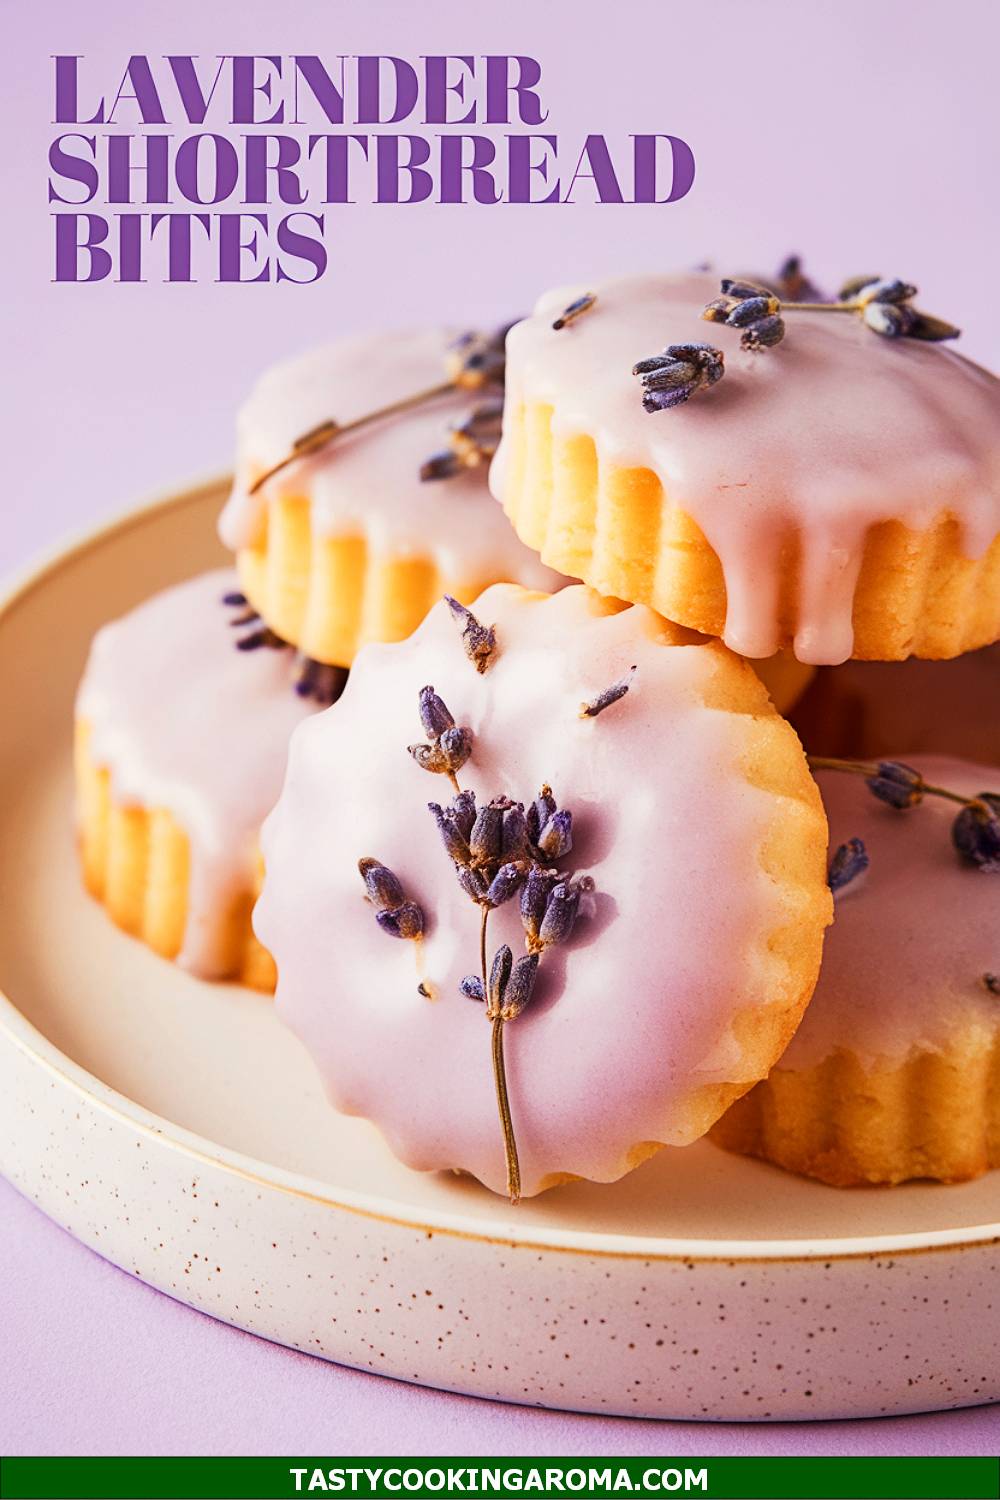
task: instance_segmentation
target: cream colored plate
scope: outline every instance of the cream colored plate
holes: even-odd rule
[[[202,1310],[270,1338],[353,1365],[441,1387],[536,1404],[646,1415],[740,1419],[869,1415],[983,1402],[1000,1397],[999,1325],[990,1287],[1000,1266],[1000,1175],[959,1187],[913,1185],[889,1191],[838,1192],[702,1146],[662,1154],[614,1187],[574,1184],[513,1209],[466,1179],[416,1176],[395,1162],[369,1126],[330,1111],[300,1045],[276,1023],[269,1001],[235,988],[203,986],[116,931],[78,885],[71,826],[70,746],[73,693],[94,628],[162,586],[219,561],[213,523],[225,488],[216,482],[133,514],[60,555],[11,594],[0,612],[0,988],[0,1169],[60,1223],[122,1267]]]

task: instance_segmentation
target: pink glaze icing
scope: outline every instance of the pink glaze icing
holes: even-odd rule
[[[420,481],[419,468],[429,456],[446,448],[448,430],[480,402],[496,398],[495,393],[455,392],[346,436],[280,473],[252,498],[246,490],[259,472],[284,458],[297,437],[330,417],[344,423],[389,403],[437,385],[446,378],[445,359],[450,336],[440,329],[418,332],[384,332],[349,338],[277,365],[262,375],[238,416],[235,485],[220,522],[220,537],[233,550],[250,545],[257,535],[267,502],[285,496],[309,496],[314,533],[364,535],[375,553],[413,553],[433,558],[447,578],[502,579],[549,591],[564,582],[519,541],[503,512],[489,497],[485,464],[442,481]]]
[[[221,568],[161,592],[97,633],[77,696],[76,713],[91,725],[90,757],[110,771],[113,800],[118,804],[167,809],[191,840],[187,927],[178,963],[209,979],[221,973],[217,937],[220,919],[235,898],[255,885],[260,825],[279,794],[289,738],[295,726],[314,712],[315,705],[294,693],[295,664],[292,650],[237,651],[229,622],[235,612],[222,605],[222,595],[239,587],[234,571]]]
[[[940,798],[927,798],[919,806],[900,812],[874,799],[859,778],[839,772],[820,772],[818,779],[829,818],[831,849],[854,836],[864,839],[870,858],[870,869],[837,896],[833,926],[827,935],[819,983],[803,1021],[778,1066],[793,1069],[813,1067],[840,1048],[850,1050],[868,1066],[898,1063],[912,1050],[939,1050],[957,1038],[992,1040],[1000,1026],[1000,1000],[984,988],[982,975],[1000,971],[1000,877],[961,861],[951,843],[951,825],[958,807]],[[1000,789],[998,770],[944,757],[908,756],[907,762],[920,770],[928,782],[971,795]]]
[[[309,1048],[336,1108],[373,1119],[398,1157],[415,1169],[463,1168],[498,1192],[506,1181],[490,1059],[490,1028],[481,1006],[459,994],[461,977],[478,970],[479,909],[461,892],[426,805],[450,797],[446,779],[420,770],[405,748],[421,738],[417,691],[432,682],[460,723],[473,728],[476,747],[459,780],[483,801],[501,793],[528,802],[545,782],[574,815],[575,849],[564,865],[595,878],[597,892],[568,945],[545,954],[533,1005],[506,1028],[509,1083],[525,1193],[537,1192],[554,1173],[611,1181],[627,1170],[629,1149],[644,1141],[685,1144],[693,1132],[683,1101],[698,1086],[746,1078],[747,1062],[730,1026],[737,1012],[769,1003],[767,935],[788,919],[782,891],[759,864],[760,841],[781,813],[781,800],[748,784],[741,767],[746,718],[704,706],[707,684],[733,662],[719,642],[666,647],[660,617],[640,606],[613,615],[582,585],[545,599],[512,586],[494,586],[474,606],[481,621],[496,623],[500,654],[482,677],[468,663],[447,608],[439,603],[409,641],[363,648],[340,702],[294,734],[284,791],[263,832],[267,877],[254,916],[256,931],[278,961],[277,1010]],[[419,946],[383,934],[364,898],[356,862],[367,855],[387,863],[425,912],[428,932]],[[597,718],[582,719],[578,709],[635,664],[632,691]],[[490,916],[489,951],[503,941],[524,952],[516,900]],[[417,993],[420,979],[430,984],[434,999]]]
[[[1000,381],[944,346],[878,337],[849,314],[788,312],[784,343],[761,354],[740,351],[739,331],[702,321],[701,308],[719,290],[717,277],[643,275],[557,290],[542,296],[533,314],[508,334],[507,401],[551,403],[557,433],[592,435],[602,462],[650,468],[661,478],[668,501],[692,516],[721,560],[727,591],[726,642],[745,657],[769,657],[779,645],[778,600],[782,544],[795,533],[802,539],[802,568],[795,650],[800,660],[814,664],[840,663],[852,654],[852,600],[868,528],[894,518],[919,531],[950,510],[960,523],[963,549],[970,559],[982,555],[1000,530]],[[726,366],[722,381],[674,410],[647,414],[632,366],[670,343],[707,342],[724,351]],[[585,290],[597,290],[597,305],[560,333],[551,328],[554,315]],[[490,476],[495,493],[503,499],[503,443]]]

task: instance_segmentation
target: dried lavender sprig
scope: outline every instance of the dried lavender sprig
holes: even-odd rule
[[[468,833],[461,825],[454,808],[444,809],[438,803],[428,803],[428,807],[437,824],[438,830],[447,853],[456,865],[467,867],[471,865],[471,852],[468,840]]]
[[[220,600],[226,607],[241,609],[242,613],[230,619],[229,628],[245,632],[234,641],[235,648],[242,652],[254,651],[265,647],[271,649],[286,649],[289,643],[261,621],[260,613],[249,604],[245,593],[233,591],[224,594]],[[248,626],[257,627],[247,631]]]
[[[835,894],[843,889],[862,874],[868,867],[870,862],[864,842],[859,838],[855,837],[840,845],[835,852],[831,860],[828,872],[828,884],[831,892]]]
[[[741,347],[746,350],[758,350],[776,345],[784,338],[785,329],[781,314],[782,304],[777,296],[764,287],[748,281],[726,279],[721,282],[722,295],[707,304],[701,316],[708,321],[723,323],[742,330]]]
[[[467,656],[480,674],[484,673],[492,663],[495,656],[497,644],[495,626],[484,626],[468,608],[451,596],[445,595],[445,601],[461,630],[462,643]]]
[[[365,898],[374,906],[376,921],[381,930],[395,937],[412,940],[421,936],[425,926],[422,909],[418,904],[406,898],[401,882],[389,868],[376,859],[366,857],[358,861],[358,869],[365,887]]]
[[[503,944],[495,953],[488,977],[487,996],[487,1019],[494,1020],[500,1015],[503,1007],[504,994],[513,968],[513,955],[509,945]]]
[[[489,385],[503,386],[505,380],[506,336],[512,324],[508,322],[489,333],[470,331],[463,334],[452,343],[446,358],[446,369],[454,385],[461,389],[479,390]]]
[[[632,373],[640,379],[643,390],[642,403],[644,411],[651,413],[672,408],[688,401],[692,395],[715,384],[724,375],[724,356],[722,351],[706,343],[672,344],[659,355],[641,360],[634,365]]]
[[[417,904],[411,901],[405,901],[402,905],[393,910],[376,911],[376,921],[380,929],[395,937],[412,940],[421,936],[424,930],[424,922],[422,910]]]
[[[1000,873],[1000,795],[983,791],[977,799],[966,804],[956,817],[952,825],[952,840],[957,851],[962,858],[988,873]]]
[[[974,804],[979,800],[940,786],[927,783],[919,772],[900,761],[865,762],[809,755],[807,759],[812,770],[829,770],[848,773],[864,777],[870,791],[879,799],[900,810],[904,810],[919,803],[925,795],[932,795],[964,805]]]
[[[455,727],[446,731],[435,744],[413,744],[407,747],[409,753],[421,768],[431,773],[448,775],[454,781],[455,774],[461,769],[472,753],[473,739],[472,731],[466,728]]]
[[[536,845],[541,829],[558,808],[549,784],[543,784],[538,795],[528,809],[526,816],[529,838]]]
[[[822,301],[827,300],[819,288],[804,271],[802,259],[800,255],[794,253],[787,256],[779,268],[774,279],[774,288],[779,296],[786,301]]]
[[[269,649],[287,649],[289,644],[279,636],[269,627],[263,627],[239,638],[235,643],[236,649],[242,652],[252,651],[265,647]]]
[[[259,475],[248,488],[248,495],[253,496],[267,483],[292,464],[319,451],[335,440],[380,420],[399,414],[438,398],[454,389],[456,382],[450,379],[377,408],[347,423],[340,423],[334,419],[327,419],[301,435],[293,441],[290,452]]]
[[[526,873],[526,866],[515,862],[511,862],[500,866],[486,891],[485,904],[494,909],[504,904],[514,896],[524,881]]]
[[[918,771],[902,762],[890,761],[869,763],[808,755],[809,766],[814,770],[832,770],[864,777],[869,791],[880,800],[899,811],[904,811],[917,805],[928,795],[958,803],[961,809],[952,823],[952,841],[957,852],[966,861],[987,872],[1000,872],[1000,794],[984,792],[971,796],[927,782]]]
[[[572,823],[572,812],[566,808],[551,814],[537,838],[537,850],[546,863],[556,861],[570,852],[573,846]]]
[[[607,708],[622,698],[628,693],[633,681],[638,667],[634,663],[626,674],[600,693],[592,700],[582,703],[579,711],[582,718],[596,717]]]
[[[784,335],[783,314],[788,311],[847,312],[859,315],[866,326],[879,335],[893,338],[906,337],[935,343],[959,337],[961,330],[943,320],[924,313],[911,305],[918,288],[900,279],[863,276],[854,278],[842,287],[838,299],[831,301],[795,301],[777,297],[769,289],[747,281],[725,279],[721,284],[722,295],[707,304],[702,315],[706,320],[745,328],[740,344],[746,349],[758,349],[778,343]]]
[[[294,687],[298,696],[311,699],[326,706],[330,706],[339,699],[345,689],[349,674],[348,669],[319,662],[302,654],[299,659],[299,668]]]
[[[595,305],[598,296],[594,293],[585,293],[571,302],[553,322],[551,327],[555,331],[559,331],[570,325]]]
[[[453,424],[448,431],[448,448],[432,455],[420,468],[419,477],[423,482],[451,478],[467,469],[478,467],[492,458],[498,446],[501,432],[502,402],[490,402],[477,405],[461,423]]]
[[[468,998],[483,1004],[486,998],[481,978],[477,975],[470,975],[464,977],[460,982],[459,988],[461,993]]]
[[[458,791],[456,774],[468,760],[473,750],[474,738],[472,729],[457,726],[450,711],[431,685],[420,689],[418,700],[421,722],[430,743],[408,745],[408,752],[422,769],[432,773],[447,775]]]
[[[509,324],[491,333],[468,332],[455,341],[446,353],[445,364],[448,379],[438,384],[384,405],[346,423],[327,418],[295,439],[288,454],[260,474],[249,487],[248,493],[253,496],[271,479],[298,460],[316,453],[334,440],[385,418],[402,413],[441,397],[456,389],[478,390],[488,385],[503,386],[505,374],[505,339]]]

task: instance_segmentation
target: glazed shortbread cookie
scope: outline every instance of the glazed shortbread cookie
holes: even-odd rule
[[[467,603],[492,581],[512,581],[548,591],[564,583],[519,541],[486,487],[486,465],[436,464],[448,477],[420,478],[427,462],[448,452],[449,431],[499,399],[497,391],[452,390],[344,436],[277,473],[254,495],[249,492],[263,472],[284,459],[301,436],[331,418],[343,424],[442,384],[448,368],[449,336],[440,330],[420,333],[381,333],[346,339],[274,367],[261,377],[239,415],[235,485],[220,525],[222,538],[236,553],[242,587],[270,627],[315,660],[348,667],[362,643],[404,639],[445,592]]]
[[[869,869],[839,894],[833,927],[827,938],[820,979],[802,1024],[771,1074],[728,1111],[713,1133],[719,1144],[835,1185],[894,1182],[922,1177],[951,1181],[973,1177],[1000,1163],[1000,979],[989,980],[1000,972],[1000,873],[959,858],[950,833],[956,805],[931,796],[902,812],[873,799],[854,776],[827,771],[818,776],[830,823],[831,845],[859,837],[868,849]],[[971,797],[1000,786],[997,770],[946,758],[907,757],[926,781]]]
[[[613,1181],[664,1144],[683,1145],[703,1135],[729,1102],[767,1072],[795,1029],[815,982],[830,900],[825,878],[826,824],[800,745],[745,661],[642,608],[626,608],[577,585],[550,597],[500,585],[485,592],[465,623],[441,603],[407,642],[365,648],[337,705],[294,734],[284,791],[263,833],[267,875],[253,921],[278,966],[277,1009],[311,1052],[336,1108],[373,1119],[398,1157],[417,1170],[460,1168],[498,1192],[511,1185],[495,1096],[495,1004],[503,1010],[510,1111],[525,1195],[574,1177]],[[486,910],[486,994],[479,937]]]
[[[756,351],[740,348],[740,331],[702,320],[702,310],[719,289],[713,277],[654,275],[598,284],[593,306],[557,331],[552,322],[582,288],[552,291],[509,333],[504,436],[490,480],[520,536],[550,564],[608,594],[650,605],[669,618],[724,639],[737,652],[756,659],[789,644],[804,662],[827,664],[854,658],[952,657],[1000,638],[1000,381],[942,345],[878,336],[852,313],[794,312],[779,347]],[[645,410],[634,366],[672,345],[711,344],[724,358],[724,377],[670,410]]]
[[[250,911],[260,881],[259,828],[280,790],[290,732],[318,706],[295,692],[298,670],[290,649],[271,649],[253,624],[242,635],[243,647],[259,642],[260,650],[238,649],[239,633],[230,627],[243,611],[223,603],[237,586],[233,571],[220,569],[164,591],[97,633],[76,705],[76,772],[78,833],[85,884],[118,925],[202,978],[240,980],[263,991],[274,988],[273,962],[251,932]]]

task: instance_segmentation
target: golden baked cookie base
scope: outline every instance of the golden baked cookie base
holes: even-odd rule
[[[568,437],[552,433],[552,406],[532,403],[505,413],[506,470],[503,505],[519,537],[552,567],[583,580],[601,592],[648,605],[668,617],[707,634],[721,636],[726,626],[726,592],[720,560],[693,519],[666,499],[660,481],[650,469],[599,465],[595,444],[587,434]],[[855,659],[900,660],[912,655],[948,659],[1000,639],[1000,537],[980,560],[970,560],[960,553],[958,521],[946,514],[931,530],[916,533],[895,520],[875,525],[869,532],[857,586],[853,614]],[[781,596],[783,645],[791,645],[795,634],[798,558],[790,546]]]
[[[827,823],[819,792],[794,731],[775,709],[752,667],[715,640],[703,647],[716,656],[718,666],[704,698],[707,707],[744,716],[741,767],[748,782],[777,799],[773,819],[759,853],[760,862],[780,896],[784,920],[760,935],[746,958],[771,998],[768,1006],[741,1010],[733,1017],[732,1030],[741,1052],[740,1076],[724,1083],[697,1087],[672,1111],[663,1136],[676,1144],[688,1144],[704,1136],[725,1111],[767,1074],[790,1042],[814,990],[820,967],[824,931],[832,918],[832,901],[826,881]],[[621,1173],[631,1170],[661,1148],[662,1141],[637,1142],[627,1154]],[[663,619],[660,628],[665,644],[686,644],[693,639],[685,629]],[[571,1179],[557,1173],[543,1183],[540,1191]]]
[[[277,634],[316,661],[348,668],[362,645],[370,641],[391,642],[407,638],[417,627],[431,607],[446,593],[468,604],[490,583],[510,581],[498,576],[448,576],[430,556],[374,553],[363,535],[314,536],[309,498],[284,497],[265,506],[262,534],[236,554],[242,590],[263,619]]]
[[[112,798],[109,770],[94,763],[90,755],[90,726],[81,720],[75,728],[75,775],[79,849],[85,888],[102,903],[116,924],[165,958],[175,959],[182,949],[187,917],[190,861],[189,840],[167,809],[117,805]],[[218,937],[226,971],[219,977],[235,980],[260,991],[273,992],[276,977],[273,960],[253,934],[250,918],[257,891],[249,887],[231,904]]]
[[[799,1071],[778,1067],[728,1111],[711,1132],[712,1139],[727,1150],[764,1159],[788,1170],[838,1187],[895,1183],[921,1178],[950,1182],[971,1179],[1000,1164],[1000,1045],[994,1039],[975,1035],[941,1053],[917,1052],[900,1065],[866,1070],[854,1054],[842,1049],[814,1068]]]

